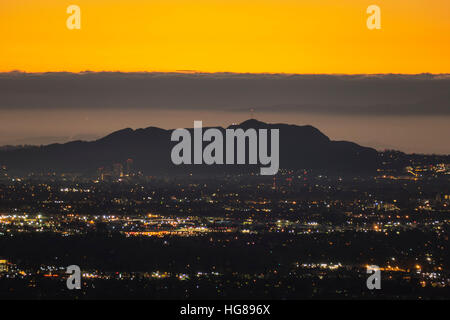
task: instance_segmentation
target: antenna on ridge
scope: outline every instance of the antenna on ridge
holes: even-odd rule
[[[254,116],[254,108],[250,108],[250,119],[255,119]]]

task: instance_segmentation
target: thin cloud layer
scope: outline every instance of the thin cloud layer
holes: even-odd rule
[[[249,108],[254,108],[261,112],[296,112],[303,113],[388,116],[430,115],[450,115],[450,76],[425,74],[413,75],[300,75],[281,74],[185,73],[122,73],[118,72],[50,73],[33,74],[17,72],[0,73],[0,110],[77,109],[101,110],[106,109],[193,110],[248,112]]]

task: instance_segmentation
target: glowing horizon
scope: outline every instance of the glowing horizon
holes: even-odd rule
[[[384,73],[407,74],[431,73],[435,74],[450,73],[450,2],[443,0],[399,0],[394,3],[386,0],[365,1],[357,0],[285,1],[265,0],[217,0],[129,1],[83,0],[64,1],[48,0],[3,0],[0,4],[0,28],[2,32],[2,49],[0,53],[0,72],[19,70],[25,72],[55,72],[110,71],[133,72],[202,72],[328,74],[380,74]],[[67,14],[66,9],[71,3],[81,7],[81,30],[69,30],[66,26]],[[368,30],[366,26],[367,6],[375,4],[381,8],[381,30]]]

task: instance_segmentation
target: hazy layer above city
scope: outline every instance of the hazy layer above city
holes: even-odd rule
[[[74,74],[64,73],[30,74],[16,73],[0,73],[0,145],[35,144],[45,144],[75,140],[92,140],[126,127],[136,128],[154,126],[164,128],[193,127],[193,120],[203,120],[204,126],[226,126],[252,118],[267,122],[278,122],[301,125],[308,124],[313,125],[334,140],[347,140],[379,149],[396,149],[407,152],[449,154],[450,150],[448,142],[450,113],[450,77],[446,75],[379,75],[367,76],[235,74],[93,73]]]

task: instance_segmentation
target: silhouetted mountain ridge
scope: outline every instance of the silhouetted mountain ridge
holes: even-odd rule
[[[255,170],[262,166],[236,165],[184,165],[176,166],[172,164],[170,156],[172,147],[177,143],[170,141],[172,131],[154,127],[133,130],[129,127],[112,133],[93,142],[79,141],[74,141],[62,144],[53,144],[45,146],[0,151],[0,164],[6,164],[9,170],[26,173],[37,172],[94,173],[99,167],[110,167],[115,163],[125,163],[127,159],[133,159],[134,168],[148,175],[197,172],[219,173]],[[254,119],[250,119],[237,125],[230,125],[229,129],[241,128],[245,130],[252,128],[257,129],[280,129],[280,168],[291,169],[314,169],[320,171],[343,173],[353,173],[372,172],[377,168],[378,160],[377,151],[371,148],[363,147],[355,143],[344,141],[332,141],[318,129],[309,125],[303,126],[284,124],[269,124]],[[226,129],[217,127],[221,132]],[[203,146],[207,146],[208,142],[204,142]]]

